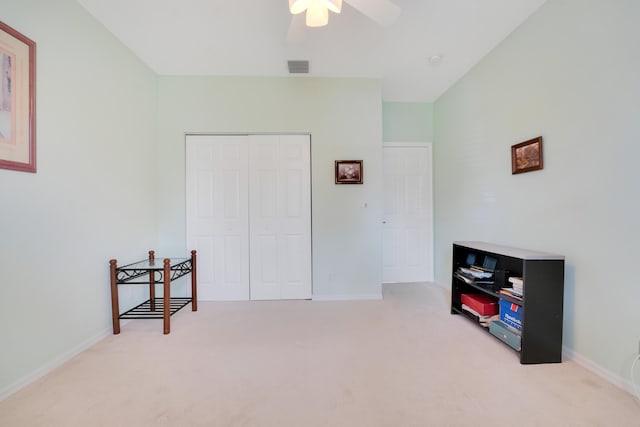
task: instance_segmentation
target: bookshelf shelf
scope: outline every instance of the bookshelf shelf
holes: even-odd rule
[[[518,352],[521,364],[561,363],[562,343],[564,282],[564,256],[503,246],[482,242],[461,242],[453,242],[451,304],[451,314],[461,314],[477,323],[477,318],[462,309],[461,294],[480,293],[518,305],[522,311],[522,329],[520,333],[520,348]],[[495,261],[494,285],[470,283],[457,277],[455,273],[460,267],[470,267],[468,263],[470,257],[478,262],[488,256]],[[508,285],[507,279],[512,276],[522,277],[524,284],[523,298],[521,300],[499,293],[499,289]]]

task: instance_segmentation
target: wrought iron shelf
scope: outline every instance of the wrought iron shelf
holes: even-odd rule
[[[120,319],[164,319],[164,334],[170,333],[170,317],[191,302],[193,312],[197,310],[196,250],[191,250],[191,258],[165,258],[161,261],[156,261],[154,251],[149,251],[148,259],[118,267],[115,259],[110,260],[112,311],[113,328],[114,334],[120,334]],[[144,284],[149,286],[149,299],[120,315],[119,311],[118,284]],[[178,279],[191,273],[191,297],[171,297],[170,283]],[[155,287],[158,283],[163,285],[163,298],[155,298]]]

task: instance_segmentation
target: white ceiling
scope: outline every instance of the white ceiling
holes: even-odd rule
[[[385,28],[356,10],[344,1],[341,15],[330,13],[328,26],[319,28],[304,28],[304,15],[295,15],[293,25],[302,25],[303,37],[295,42],[288,41],[288,33],[292,18],[288,10],[288,0],[76,0],[84,7],[152,69],[160,75],[288,76],[287,59],[309,59],[311,76],[338,77],[366,77],[381,78],[383,83],[383,98],[388,101],[433,102],[547,0],[391,0],[403,10],[396,22]],[[442,55],[442,60],[435,65],[428,62],[431,55]]]

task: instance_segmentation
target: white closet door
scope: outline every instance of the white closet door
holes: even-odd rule
[[[311,209],[310,186],[310,137],[306,135],[255,135],[250,137],[249,181],[250,193],[250,255],[251,299],[257,300],[272,299],[305,299],[311,297]]]
[[[198,250],[198,295],[200,300],[249,300],[249,255],[248,216],[248,136],[227,136],[189,135],[186,139],[187,248]]]
[[[384,146],[383,166],[384,174],[383,262],[383,281],[387,283],[429,281],[433,281],[433,218],[432,195],[432,167],[431,144],[411,146],[400,145]]]

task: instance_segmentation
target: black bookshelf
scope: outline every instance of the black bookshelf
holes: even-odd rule
[[[477,323],[477,318],[462,310],[461,293],[482,293],[517,304],[522,307],[521,347],[519,352],[520,364],[557,363],[561,362],[563,321],[564,275],[564,256],[503,246],[482,242],[453,242],[452,268],[451,313],[464,315]],[[468,283],[455,275],[459,267],[469,267],[468,262],[470,254],[475,256],[476,261],[488,256],[496,260],[493,284],[484,284]],[[497,292],[501,287],[510,285],[507,280],[510,276],[523,277],[524,291],[522,301]]]

